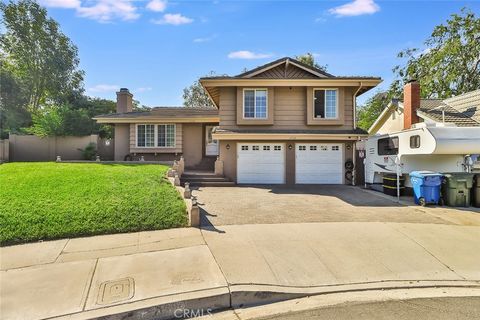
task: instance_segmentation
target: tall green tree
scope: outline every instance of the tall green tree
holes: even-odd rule
[[[77,48],[61,30],[57,22],[48,16],[46,10],[33,0],[21,0],[7,3],[0,3],[0,9],[2,17],[2,28],[3,32],[0,36],[0,50],[2,54],[2,65],[6,72],[10,73],[21,90],[17,94],[24,94],[28,109],[33,112],[37,111],[42,105],[50,101],[57,103],[64,102],[73,91],[82,91],[83,72],[78,67],[79,61]],[[3,90],[1,94],[12,94]]]
[[[426,39],[424,48],[411,48],[403,50],[398,54],[399,58],[406,60],[405,64],[396,66],[393,70],[398,78],[392,83],[391,90],[399,97],[402,93],[403,84],[410,79],[417,79],[421,86],[421,96],[427,98],[446,98],[468,92],[480,88],[480,18],[471,11],[464,8],[460,14],[453,14],[446,22],[435,27],[431,35]]]
[[[439,98],[443,99],[475,90],[480,88],[480,18],[467,9],[462,9],[461,14],[453,14],[446,22],[435,27],[431,35],[426,39],[424,48],[411,48],[403,50],[398,54],[398,58],[405,60],[403,64],[396,66],[393,70],[396,76],[389,89],[381,95],[377,94],[367,100],[365,104],[358,109],[358,125],[365,130],[369,128],[384,108],[392,98],[403,98],[403,85],[409,80],[416,79],[421,85],[421,97],[426,98]]]
[[[304,53],[306,54],[296,56],[295,59],[305,64],[316,68],[321,70],[325,72],[327,71],[327,65],[321,65],[317,63],[316,63],[314,55],[311,53]]]
[[[390,92],[377,91],[377,93],[373,96],[368,99],[363,106],[361,106],[357,109],[358,127],[359,127],[365,130],[368,130],[391,100]]]
[[[201,85],[199,80],[197,80],[191,85],[183,89],[183,101],[184,99],[183,105],[186,107],[202,108],[207,107],[214,107],[214,106],[211,100],[202,85]],[[213,76],[214,72],[212,70],[208,76]]]

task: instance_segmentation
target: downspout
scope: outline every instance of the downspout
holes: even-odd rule
[[[356,120],[356,98],[358,94],[362,88],[363,86],[361,81],[359,87],[356,91],[353,96],[353,125],[354,131],[357,127]],[[352,149],[353,155],[353,159],[354,169],[352,175],[352,185],[356,185],[356,167],[357,169],[356,162],[356,151],[357,153],[356,146],[356,142],[354,142],[353,145]],[[366,176],[366,171],[364,174],[365,178]],[[358,137],[357,140],[358,142]],[[366,152],[365,155],[366,157]]]

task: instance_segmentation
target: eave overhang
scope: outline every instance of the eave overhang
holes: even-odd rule
[[[219,97],[220,95],[219,88],[224,87],[293,87],[297,86],[316,87],[360,87],[362,88],[358,94],[358,96],[372,89],[382,82],[382,78],[363,78],[330,78],[308,79],[276,79],[254,78],[222,78],[214,79],[204,78],[200,79],[200,82],[215,105],[219,108]]]
[[[295,134],[281,133],[226,133],[222,132],[216,133],[212,133],[212,138],[216,140],[235,140],[252,141],[252,140],[259,141],[276,141],[280,140],[299,141],[314,140],[318,141],[323,140],[339,140],[356,141],[368,137],[368,134],[309,134],[307,133],[303,134],[293,133]]]
[[[96,117],[92,119],[98,122],[97,123],[105,124],[128,123],[188,123],[217,123],[220,121],[219,117],[205,117],[199,118],[187,117],[179,118],[181,117],[175,118],[160,118],[147,117],[143,118],[139,117],[131,118],[106,118]]]

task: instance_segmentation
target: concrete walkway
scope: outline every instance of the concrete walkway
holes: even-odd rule
[[[201,230],[189,228],[54,241],[1,248],[0,307],[3,319],[40,319],[51,318],[86,319],[113,314],[147,319],[171,317],[177,309],[218,309],[266,303],[311,295],[334,292],[396,288],[449,287],[480,287],[480,227],[431,224],[377,223],[326,223],[224,226],[221,231],[215,228]]]

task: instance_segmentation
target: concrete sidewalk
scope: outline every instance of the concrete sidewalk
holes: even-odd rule
[[[189,228],[54,241],[1,248],[1,303],[2,319],[40,319],[49,318],[88,319],[101,316],[116,319],[121,317],[149,319],[171,317],[177,309],[221,309],[273,302],[311,295],[339,292],[395,288],[450,287],[480,287],[480,227],[430,224],[356,223],[323,223],[227,226],[201,230]]]

